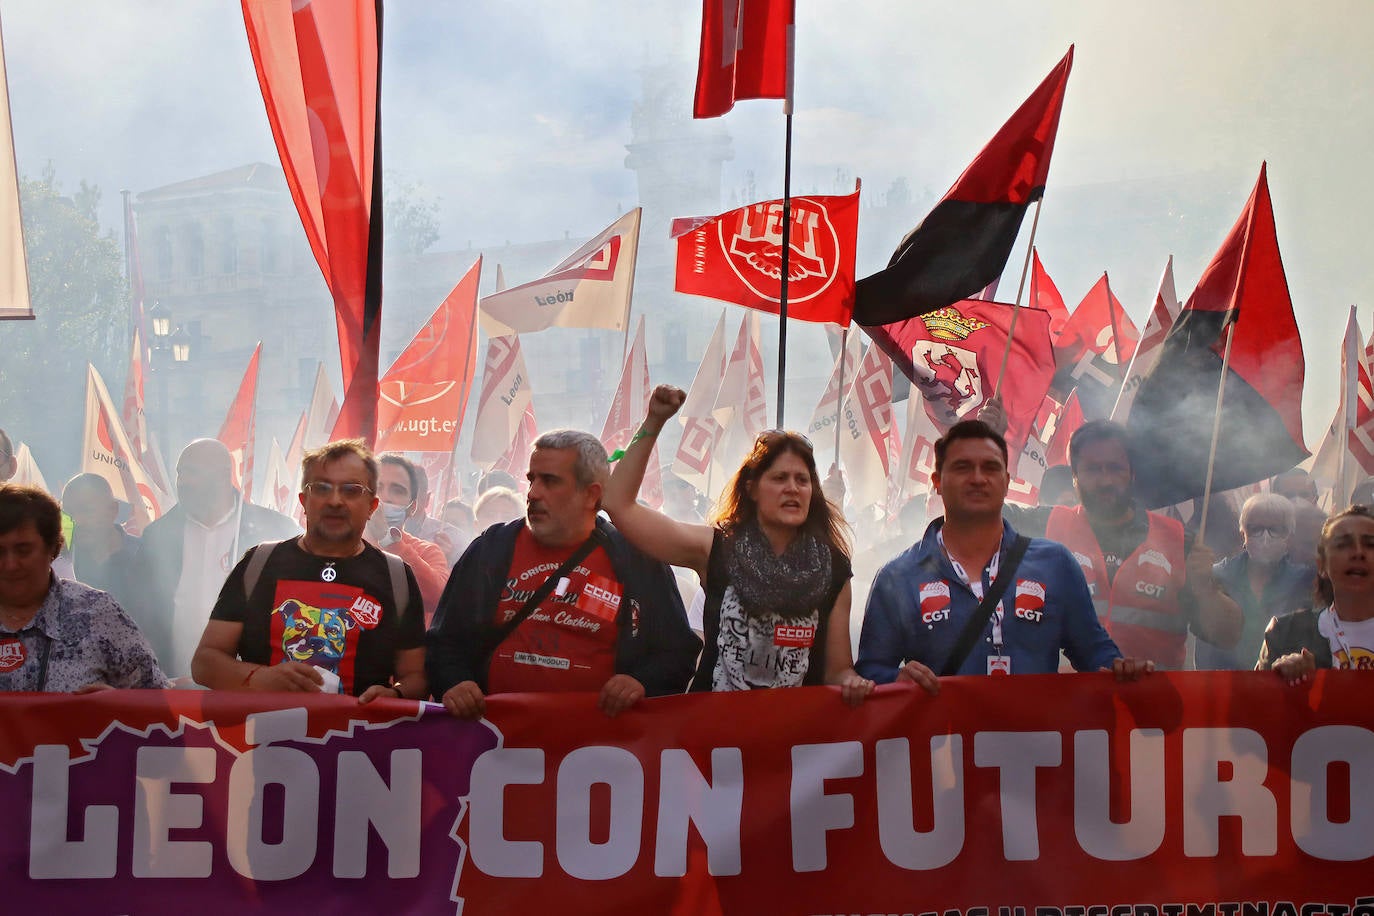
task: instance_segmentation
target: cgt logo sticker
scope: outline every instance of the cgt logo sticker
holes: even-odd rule
[[[922,622],[928,625],[938,621],[948,620],[950,615],[950,588],[948,582],[942,581],[923,583],[920,588],[919,594]]]
[[[1033,580],[1019,579],[1017,583],[1015,598],[1015,617],[1039,624],[1043,618],[1046,593],[1044,584]]]

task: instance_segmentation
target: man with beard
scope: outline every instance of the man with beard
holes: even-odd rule
[[[510,692],[598,692],[601,710],[611,717],[634,706],[644,697],[684,692],[702,644],[687,625],[685,611],[669,567],[636,550],[598,512],[609,473],[607,452],[594,435],[569,429],[541,434],[530,457],[525,518],[489,527],[470,544],[451,574],[428,637],[426,662],[434,695],[455,717],[473,719],[483,716],[487,694]]]
[[[305,535],[254,547],[233,569],[220,592],[193,659],[192,672],[197,683],[212,689],[342,693],[357,696],[363,704],[378,698],[425,699],[429,694],[424,672],[423,600],[413,571],[399,558],[363,541],[363,530],[378,504],[378,463],[362,439],[334,441],[303,456],[301,501],[307,525]]]
[[[1066,545],[1083,568],[1099,617],[1124,654],[1151,658],[1163,669],[1181,669],[1184,664],[1188,631],[1224,650],[1235,646],[1242,632],[1242,615],[1239,606],[1222,589],[1213,576],[1214,553],[1205,544],[1195,544],[1178,521],[1146,510],[1132,498],[1133,468],[1129,434],[1122,425],[1100,420],[1083,424],[1070,439],[1069,458],[1081,506],[1055,508],[1051,513],[1045,535]]]

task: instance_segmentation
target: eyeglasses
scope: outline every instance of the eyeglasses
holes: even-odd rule
[[[814,451],[814,447],[810,439],[802,433],[778,428],[772,428],[760,432],[755,441],[755,445],[764,444],[771,440],[779,438],[788,439],[803,445],[809,450]]]
[[[337,484],[326,481],[314,481],[303,485],[302,490],[321,499],[329,499],[337,491],[342,498],[351,501],[358,500],[375,492],[370,487],[357,483],[347,483]]]
[[[1280,525],[1271,525],[1247,524],[1245,528],[1245,533],[1253,537],[1257,537],[1266,533],[1273,538],[1283,538],[1288,536],[1289,532],[1286,526]]]

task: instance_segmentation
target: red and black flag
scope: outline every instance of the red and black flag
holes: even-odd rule
[[[1202,496],[1228,332],[1232,338],[1212,481],[1213,492],[1257,482],[1294,466],[1308,456],[1302,433],[1301,405],[1305,368],[1302,347],[1278,245],[1266,170],[1264,166],[1246,207],[1206,270],[1163,344],[1158,362],[1142,382],[1127,422],[1138,438],[1135,471],[1138,493],[1148,507],[1159,507]]]
[[[885,269],[857,282],[854,320],[863,325],[888,324],[941,308],[977,293],[1001,275],[1028,206],[1043,195],[1073,55],[1073,48],[994,136],[926,218],[901,242]]]
[[[241,0],[248,39],[276,145],[305,233],[334,300],[345,394],[333,438],[360,436],[372,443],[377,431],[378,369],[381,307],[382,203],[380,136],[381,0],[338,0],[328,3],[301,3],[290,0]]]

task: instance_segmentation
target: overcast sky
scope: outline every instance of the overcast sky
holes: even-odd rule
[[[1173,253],[1180,295],[1186,297],[1268,161],[1278,232],[1308,358],[1307,429],[1310,446],[1335,407],[1335,359],[1348,305],[1357,303],[1367,332],[1374,298],[1374,183],[1367,175],[1374,142],[1374,5],[1363,0],[1180,2],[969,0],[961,4],[799,0],[795,171],[798,190],[830,190],[836,170],[863,178],[866,194],[883,191],[898,177],[937,197],[1073,42],[1077,47],[1037,243],[1071,307],[1104,269],[1129,312],[1142,323],[1164,258]],[[689,101],[701,10],[694,0],[390,1],[386,11],[383,86],[384,166],[440,200],[444,249],[592,234],[637,200],[634,175],[623,165],[645,64],[676,60],[686,73],[681,99]],[[105,222],[117,227],[119,188],[138,191],[255,161],[276,162],[237,3],[203,0],[0,0],[17,155],[21,172],[36,176],[50,160],[68,190],[84,178],[105,191]],[[1154,219],[1148,181],[1205,175],[1216,205],[1198,216],[1206,229],[1194,250],[1168,250],[1163,244],[1125,253],[1112,239],[1113,224]],[[780,191],[782,118],[776,102],[749,102],[724,117],[736,154],[726,168],[726,194],[753,172],[763,197]],[[1088,231],[1055,211],[1056,190],[1141,182],[1142,213],[1107,214]],[[885,260],[896,238],[860,255],[860,265]]]

